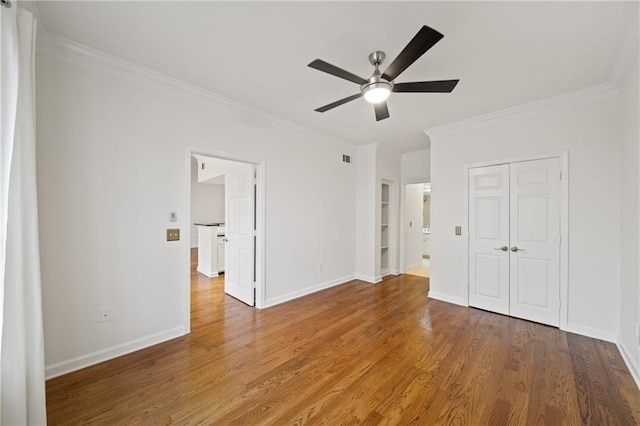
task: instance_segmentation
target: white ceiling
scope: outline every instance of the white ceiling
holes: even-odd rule
[[[38,3],[41,24],[46,30],[222,95],[284,119],[357,145],[379,142],[403,152],[427,147],[429,142],[422,130],[602,83],[607,80],[632,16],[638,9],[637,2],[316,2],[89,2],[46,1]],[[306,67],[314,59],[319,58],[367,78],[373,70],[367,59],[369,52],[380,49],[387,53],[387,66],[423,25],[428,25],[446,36],[395,81],[401,82],[460,78],[460,82],[452,94],[420,94],[394,93],[388,102],[391,118],[376,123],[372,106],[361,98],[320,115],[314,109],[360,91],[357,85]]]

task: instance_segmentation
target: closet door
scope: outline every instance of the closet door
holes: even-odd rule
[[[512,163],[510,170],[510,315],[521,318],[559,327],[559,290],[560,202],[560,160],[556,158]]]
[[[471,169],[469,171],[469,305],[503,314],[509,315],[509,165],[500,165]]]

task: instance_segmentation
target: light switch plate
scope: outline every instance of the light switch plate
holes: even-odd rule
[[[168,230],[167,228],[167,233],[166,237],[167,241],[176,241],[180,240],[180,229],[178,228],[169,228]]]
[[[455,235],[461,235],[462,233],[462,227],[460,226],[455,226]]]
[[[177,220],[177,212],[170,212],[169,217],[170,222],[176,222]]]

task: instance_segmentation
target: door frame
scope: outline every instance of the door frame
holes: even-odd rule
[[[527,155],[511,158],[467,164],[463,166],[463,223],[465,227],[463,234],[464,240],[463,245],[465,253],[464,260],[464,265],[466,284],[465,305],[469,307],[469,292],[470,288],[469,269],[469,184],[469,170],[473,168],[492,166],[511,163],[538,160],[552,158],[558,158],[560,162],[560,169],[562,176],[560,183],[560,237],[561,241],[559,253],[560,277],[560,309],[559,328],[567,331],[568,323],[568,284],[569,280],[568,265],[569,243],[568,233],[569,219],[568,211],[569,205],[569,175],[568,160],[569,154],[567,150],[548,153]]]
[[[191,155],[199,155],[250,164],[254,165],[256,170],[256,185],[255,216],[256,228],[255,269],[256,286],[255,307],[262,310],[265,306],[266,285],[265,260],[266,256],[265,231],[266,181],[266,164],[264,160],[237,155],[204,147],[186,146],[184,153],[184,168],[185,172],[184,179],[185,196],[184,200],[186,220],[180,222],[186,223],[185,229],[183,257],[183,269],[184,273],[181,302],[182,306],[183,326],[187,333],[190,332],[191,307],[190,282],[190,252],[191,228],[190,224],[191,218]]]

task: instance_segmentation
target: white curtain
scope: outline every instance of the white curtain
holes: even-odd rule
[[[0,143],[0,274],[3,278],[0,290],[0,422],[3,426],[14,425],[46,425],[45,385],[44,376],[44,352],[39,253],[35,164],[35,113],[34,66],[36,22],[32,14],[18,6],[14,0],[10,8],[0,7],[1,18],[0,111],[1,116]]]

